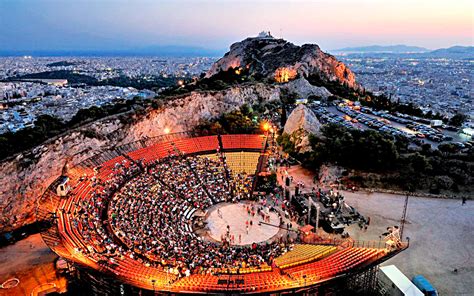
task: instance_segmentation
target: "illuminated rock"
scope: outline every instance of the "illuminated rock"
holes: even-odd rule
[[[281,83],[285,83],[296,78],[297,76],[297,71],[294,69],[285,67],[281,67],[281,68],[276,69],[275,74],[275,81]]]
[[[291,93],[295,93],[300,97],[298,98],[307,99],[311,96],[316,97],[322,99],[327,99],[332,94],[324,87],[318,87],[311,84],[305,79],[301,77],[279,86],[282,88],[286,89]]]
[[[305,77],[316,76],[327,82],[337,82],[355,90],[359,90],[363,88],[356,82],[354,73],[343,63],[339,61],[333,56],[322,51],[317,44],[307,44],[300,46],[295,45],[283,39],[269,38],[256,38],[248,38],[240,42],[232,44],[229,51],[222,58],[215,62],[206,74],[208,78],[222,71],[226,71],[232,68],[241,67],[245,67],[249,69],[249,75],[255,75],[262,76],[280,83],[284,83],[292,80],[298,77]]]

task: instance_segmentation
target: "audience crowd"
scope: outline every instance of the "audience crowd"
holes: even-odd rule
[[[80,224],[81,234],[92,248],[84,251],[90,253],[95,252],[97,259],[111,263],[116,263],[118,258],[127,256],[141,260],[144,264],[159,267],[179,276],[185,276],[195,273],[214,273],[220,270],[261,266],[265,264],[271,264],[272,260],[283,252],[285,247],[277,242],[242,246],[231,245],[227,242],[217,243],[206,240],[196,235],[192,230],[189,211],[203,210],[218,202],[234,202],[251,197],[252,178],[244,174],[233,174],[225,163],[225,159],[221,154],[218,161],[200,156],[171,155],[145,167],[141,162],[133,163],[126,161],[116,164],[107,181],[92,177],[91,184],[93,191],[89,198],[78,201],[74,215],[75,227]]]
[[[142,167],[141,163],[132,163],[125,160],[121,163],[117,163],[111,172],[110,178],[105,181],[93,176],[90,180],[84,181],[90,189],[83,197],[73,201],[74,207],[74,212],[69,212],[71,219],[71,223],[75,231],[79,231],[84,241],[84,246],[76,251],[86,253],[92,258],[99,262],[108,261],[113,261],[113,257],[125,255],[125,250],[118,244],[114,240],[107,230],[104,221],[104,212],[108,199],[129,179],[140,172]]]

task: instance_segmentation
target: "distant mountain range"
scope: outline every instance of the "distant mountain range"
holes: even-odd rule
[[[444,57],[449,58],[470,59],[474,59],[474,46],[453,46],[453,47],[431,50],[421,47],[414,46],[400,45],[387,46],[373,45],[374,46],[356,47],[350,47],[329,51],[336,55],[368,55],[375,56],[398,55],[403,55],[410,54],[410,56],[422,58],[440,58]]]
[[[416,46],[400,45],[380,46],[382,45],[370,45],[372,46],[354,47],[349,47],[333,50],[330,52],[339,53],[418,53],[427,52],[431,50],[425,48]]]
[[[452,47],[434,50],[430,52],[429,51],[429,55],[434,56],[456,55],[463,56],[467,56],[474,57],[474,46],[454,46]]]
[[[205,48],[189,46],[150,46],[148,47],[113,50],[49,50],[0,50],[0,56],[58,56],[152,56],[175,57],[187,57],[210,56],[221,56],[226,50],[214,50]]]
[[[199,56],[216,57],[221,56],[226,50],[217,50],[191,46],[151,46],[147,47],[113,50],[100,50],[96,49],[88,50],[4,50],[0,49],[0,56],[41,56],[39,57],[56,56],[152,56],[175,57],[195,57]],[[474,46],[455,46],[447,48],[432,50],[417,46],[399,45],[382,46],[380,45],[370,45],[372,46],[354,47],[349,47],[333,50],[329,50],[330,53],[337,55],[369,55],[373,56],[398,55],[410,54],[419,57],[445,57],[465,59],[474,59]]]

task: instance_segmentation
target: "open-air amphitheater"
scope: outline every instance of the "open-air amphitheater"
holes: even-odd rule
[[[102,152],[68,169],[66,174],[52,184],[39,202],[37,213],[39,219],[54,221],[53,226],[42,234],[43,239],[53,251],[76,267],[83,283],[96,295],[131,295],[145,293],[280,293],[306,291],[313,293],[331,288],[335,284],[348,286],[357,284],[369,288],[375,279],[373,272],[377,265],[405,249],[407,245],[403,242],[394,247],[378,242],[357,242],[345,240],[329,240],[316,243],[303,243],[302,234],[298,229],[303,225],[287,224],[288,219],[279,210],[266,208],[254,194],[256,175],[263,170],[269,151],[266,135],[249,134],[195,137],[182,133],[146,139]],[[240,243],[242,235],[248,242],[254,232],[257,239],[265,228],[257,221],[243,230],[226,229],[215,239],[198,234],[196,220],[202,221],[211,216],[226,219],[218,209],[219,215],[210,215],[219,205],[238,206],[242,208],[242,215],[247,215],[256,221],[268,219],[279,230],[297,234],[297,239],[285,240],[274,231],[250,244]],[[59,189],[64,189],[67,193],[61,194]]]

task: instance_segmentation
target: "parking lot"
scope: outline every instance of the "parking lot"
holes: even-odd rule
[[[418,145],[425,143],[429,144],[435,149],[440,143],[451,143],[461,150],[472,147],[473,143],[472,140],[468,141],[468,137],[457,133],[455,128],[444,125],[436,127],[430,126],[429,121],[411,116],[399,113],[395,115],[382,111],[375,111],[367,107],[357,107],[341,104],[333,106],[312,105],[311,107],[322,123],[335,123],[349,128],[353,128],[361,130],[371,129],[395,136],[402,136],[408,138],[413,144]],[[424,123],[418,122],[423,121]]]

